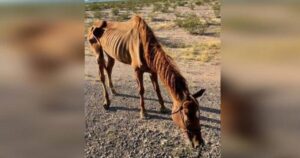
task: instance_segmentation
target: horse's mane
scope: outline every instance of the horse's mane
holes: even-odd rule
[[[144,20],[139,17],[138,18],[139,22],[138,25],[138,29],[140,34],[140,38],[143,46],[144,54],[145,59],[147,64],[150,69],[158,74],[160,78],[163,82],[169,89],[171,93],[179,99],[181,100],[183,99],[189,94],[188,87],[187,83],[185,79],[181,74],[178,68],[172,58],[165,53],[154,34],[150,27],[148,26]]]

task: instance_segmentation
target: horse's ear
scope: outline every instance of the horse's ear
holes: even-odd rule
[[[206,90],[207,89],[202,89],[192,95],[194,98],[197,98],[203,95],[203,94]]]

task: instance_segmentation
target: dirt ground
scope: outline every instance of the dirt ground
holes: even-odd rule
[[[98,74],[98,67],[95,56],[90,52],[88,43],[86,41],[85,56],[85,87],[84,91],[85,99],[85,117],[86,121],[85,142],[85,157],[126,157],[217,157],[221,157],[220,132],[220,54],[214,54],[213,58],[206,62],[202,62],[195,60],[185,60],[181,58],[177,58],[176,54],[181,53],[182,49],[174,46],[180,43],[186,45],[204,43],[208,43],[212,41],[219,41],[219,37],[207,35],[196,36],[188,34],[185,30],[177,27],[170,29],[153,29],[159,40],[165,47],[167,52],[171,52],[184,77],[187,79],[191,93],[195,92],[201,88],[206,88],[206,93],[199,101],[200,105],[201,119],[201,130],[206,143],[201,152],[192,148],[186,141],[179,129],[172,121],[170,114],[161,114],[159,111],[159,104],[148,74],[144,74],[145,98],[145,106],[150,117],[150,119],[139,119],[139,99],[136,80],[133,77],[133,71],[130,66],[117,62],[113,69],[112,78],[114,86],[118,94],[114,96],[110,92],[111,106],[109,110],[105,110],[102,106],[103,100],[102,89]],[[166,105],[170,110],[172,106],[172,100],[160,82],[163,97]],[[156,27],[158,22],[149,22],[150,27]],[[202,7],[194,9],[196,11]]]

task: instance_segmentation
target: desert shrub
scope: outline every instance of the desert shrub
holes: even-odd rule
[[[170,4],[167,2],[165,3],[164,3],[160,11],[163,13],[168,13],[169,12],[169,8]]]
[[[196,0],[195,3],[195,4],[199,6],[204,4],[203,0]]]
[[[103,13],[100,11],[95,11],[94,14],[94,18],[103,18]]]
[[[139,5],[136,3],[134,2],[136,1],[131,1],[133,0],[127,2],[127,9],[135,13],[137,13]]]
[[[211,4],[215,14],[215,16],[219,18],[221,15],[220,16],[221,12],[221,6],[220,2],[215,2]]]
[[[191,34],[197,34],[201,35],[204,34],[208,27],[208,25],[205,19],[200,19],[202,18],[197,17],[197,15],[193,14],[189,14],[187,15],[186,15],[182,18],[177,18],[175,21],[175,22],[178,26],[183,28],[189,32]]]
[[[86,6],[86,10],[90,10],[94,11],[95,10],[99,10],[99,8],[100,8],[98,4],[92,3],[87,5]]]
[[[157,12],[161,10],[162,10],[163,7],[162,4],[159,3],[155,3],[153,4],[153,8],[152,12]]]
[[[207,23],[210,25],[221,25],[221,19],[219,18],[206,18]]]
[[[182,1],[178,1],[176,2],[178,6],[185,6],[187,3],[188,2]]]
[[[188,6],[191,10],[194,10],[195,7],[193,3],[189,3]]]
[[[130,19],[130,15],[129,11],[127,11],[125,12],[118,15],[120,16],[117,16],[116,20],[121,21],[127,20]]]
[[[179,12],[175,12],[175,16],[178,18],[183,18],[185,16]]]
[[[117,8],[113,8],[111,11],[114,16],[117,16],[119,13],[119,9]]]
[[[174,2],[171,6],[171,9],[172,7],[174,11],[177,7],[177,4],[175,3]]]
[[[150,21],[154,21],[156,16],[158,15],[154,12],[152,12],[148,14],[148,18]]]

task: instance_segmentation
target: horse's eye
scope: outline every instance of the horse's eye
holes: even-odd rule
[[[191,124],[192,123],[188,120],[185,120],[185,124],[186,126],[190,126]]]

